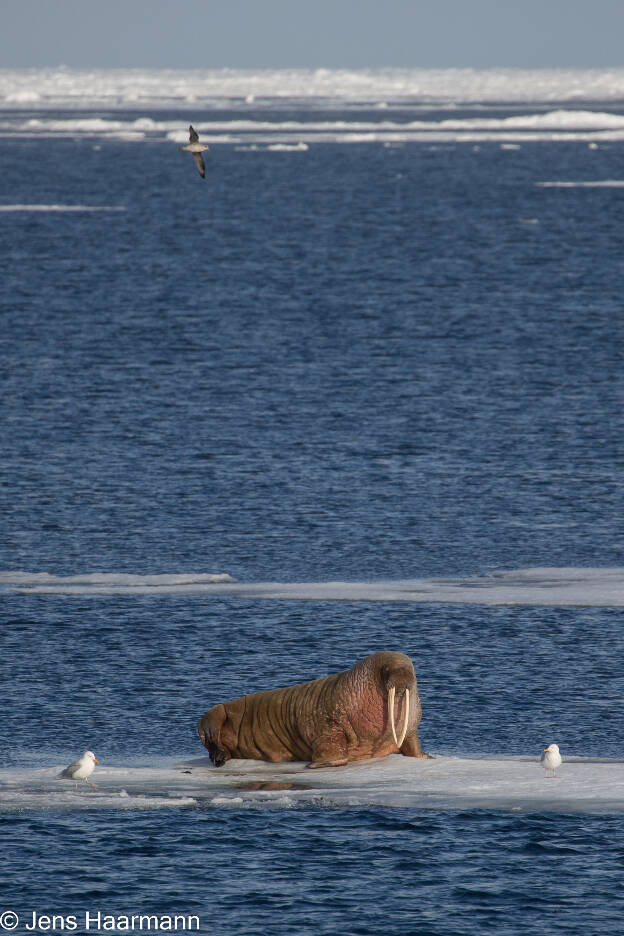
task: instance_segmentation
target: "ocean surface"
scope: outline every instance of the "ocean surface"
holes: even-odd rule
[[[615,933],[624,913],[624,628],[624,70],[577,72],[452,71],[312,72],[0,71],[0,421],[0,650],[4,677],[0,705],[0,930],[15,932],[128,932],[132,915],[152,916],[158,927],[226,936],[365,936],[397,931],[427,936]],[[213,769],[195,732],[196,720],[216,702],[337,672],[381,648],[403,651],[414,660],[423,708],[420,740],[433,761],[393,757],[326,771],[240,761]],[[99,759],[93,787],[56,779],[60,770],[89,747]],[[183,146],[191,123],[209,146],[204,181]],[[538,756],[554,740],[565,758],[557,779],[546,778]]]

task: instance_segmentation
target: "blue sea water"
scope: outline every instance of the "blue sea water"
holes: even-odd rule
[[[0,228],[1,255],[2,519],[0,569],[56,575],[227,573],[242,581],[353,581],[467,575],[534,566],[623,566],[624,188],[576,184],[621,179],[622,144],[538,140],[509,149],[497,143],[315,143],[306,150],[274,150],[222,143],[206,153],[206,181],[172,142],[1,137]],[[422,744],[432,754],[536,754],[553,739],[577,755],[622,757],[622,611],[614,607],[538,607],[243,599],[185,594],[26,594],[0,591],[1,640],[5,677],[0,706],[0,761],[5,768],[64,764],[91,746],[103,764],[151,764],[161,757],[202,756],[194,722],[216,701],[337,671],[379,648],[403,650],[415,663],[423,706]],[[178,808],[127,811],[53,806],[1,812],[2,905],[28,920],[30,914],[198,914],[202,933],[233,934],[496,934],[614,932],[622,915],[622,815],[324,806],[219,808],[202,801]]]

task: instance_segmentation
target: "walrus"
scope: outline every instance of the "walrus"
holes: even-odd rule
[[[397,753],[412,757],[429,757],[421,751],[417,730],[422,712],[413,665],[408,656],[399,652],[383,651],[371,655],[358,662],[349,670],[285,688],[256,692],[212,707],[198,722],[198,734],[216,767],[223,766],[230,758],[248,758],[272,762],[307,761],[310,768],[342,766],[351,761]]]

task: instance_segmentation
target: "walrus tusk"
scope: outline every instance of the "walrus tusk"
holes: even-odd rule
[[[409,689],[406,688],[405,693],[405,716],[403,729],[401,734],[400,739],[397,743],[397,745],[400,749],[405,739],[407,731],[409,715]]]
[[[388,707],[390,719],[391,728],[394,741],[398,745],[398,741],[396,733],[394,717],[395,686],[391,686],[388,691]]]
[[[388,704],[392,734],[396,745],[400,749],[405,739],[407,731],[409,715],[409,689],[405,689],[405,710],[404,723],[400,738],[397,738],[394,716],[395,686],[391,686],[388,692]]]

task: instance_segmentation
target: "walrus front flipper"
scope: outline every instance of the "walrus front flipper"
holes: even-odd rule
[[[423,752],[420,746],[417,734],[415,733],[406,737],[403,742],[400,749],[400,753],[405,756],[430,759],[433,756]]]
[[[343,766],[348,763],[348,758],[342,758],[340,759],[318,761],[314,761],[307,764],[307,768],[313,769],[327,767],[334,767]]]
[[[227,718],[226,708],[220,703],[211,709],[199,720],[197,727],[201,741],[208,751],[210,758],[216,767],[222,767],[231,757],[231,753],[222,745],[220,735],[221,729]]]
[[[316,741],[318,742],[313,745],[311,752],[311,761],[306,766],[311,769],[343,766],[348,763],[348,757],[345,756],[345,751],[344,746],[336,742],[335,738]]]

